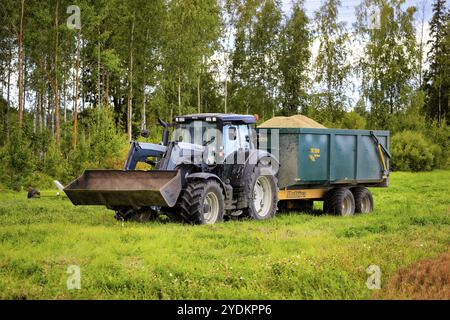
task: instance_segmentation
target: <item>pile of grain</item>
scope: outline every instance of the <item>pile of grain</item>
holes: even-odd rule
[[[296,115],[288,117],[279,116],[269,119],[257,127],[259,128],[326,128],[326,127],[311,119],[305,116],[301,115]]]

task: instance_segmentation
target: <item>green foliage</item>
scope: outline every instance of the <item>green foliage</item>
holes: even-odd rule
[[[51,130],[45,129],[40,132],[32,133],[14,127],[11,136],[15,138],[9,140],[6,145],[0,148],[0,160],[3,164],[0,168],[0,183],[8,187],[17,190],[29,187],[50,188],[54,179],[67,183],[80,174],[84,170],[88,168],[121,168],[125,157],[124,151],[128,146],[125,136],[117,131],[112,110],[108,108],[88,109],[80,126],[81,132],[77,148],[74,150],[70,143],[66,145],[66,141],[71,141],[71,126],[64,127],[63,134],[69,134],[63,145],[58,145]]]
[[[338,11],[341,4],[339,0],[327,0],[316,14],[315,18],[319,47],[317,57],[314,65],[316,73],[316,81],[320,86],[319,91],[325,96],[324,103],[320,109],[323,109],[326,114],[329,121],[336,122],[342,117],[342,113],[346,110],[346,91],[349,87],[348,78],[350,74],[351,68],[348,58],[350,52],[348,47],[350,38],[345,26],[344,22],[338,22]]]
[[[88,141],[89,159],[89,165],[93,167],[104,165],[106,159],[111,158],[118,157],[123,146],[127,144],[127,143],[123,136],[118,133],[114,121],[114,115],[111,109],[107,107],[90,109],[86,116],[87,133],[89,137]]]
[[[50,144],[46,151],[44,158],[43,165],[43,172],[49,176],[54,177],[59,180],[66,181],[68,180],[68,164],[63,157],[59,147],[54,139]]]
[[[428,171],[433,169],[436,165],[435,159],[440,156],[441,151],[440,147],[432,143],[422,133],[407,130],[394,134],[391,140],[391,146],[392,144],[391,153],[392,154],[391,165],[393,170],[406,171]]]
[[[313,39],[309,25],[309,19],[306,14],[301,1],[294,3],[291,15],[285,23],[281,32],[280,40],[281,52],[278,59],[280,78],[280,96],[282,107],[281,111],[283,115],[292,115],[300,112],[305,113],[308,107],[307,92],[308,85],[310,84],[310,79],[308,75],[311,55],[309,47]]]
[[[401,111],[394,114],[390,115],[387,121],[389,130],[394,133],[399,132],[406,130],[416,131],[421,132],[425,132],[427,120],[422,111],[425,96],[423,91],[419,90],[413,93],[412,93],[410,106],[404,110]]]
[[[444,120],[439,127],[437,120],[436,122],[435,120],[429,127],[424,130],[425,135],[439,147],[440,151],[436,148],[437,153],[435,155],[435,167],[445,169],[450,168],[450,127]]]
[[[31,151],[32,150],[30,142],[31,142],[21,129],[15,129],[12,133],[14,139],[10,139],[4,147],[0,151],[0,161],[2,164],[0,171],[0,177],[3,183],[15,190],[19,190],[24,187],[28,187],[28,179],[34,171],[36,164],[36,162]]]
[[[344,114],[344,115],[341,122],[341,127],[347,129],[365,129],[366,125],[366,121],[365,118],[360,115],[356,112],[355,111],[351,111]]]
[[[429,69],[425,74],[424,81],[425,79],[424,87],[427,93],[426,102],[424,109],[429,117],[438,120],[439,124],[444,119],[450,121],[450,49],[450,10],[446,4],[446,0],[435,0],[433,4],[433,16],[429,24],[431,40],[429,41],[430,49],[428,56]]]
[[[369,99],[371,106],[369,120],[370,126],[380,129],[388,129],[388,121],[390,115],[403,110],[410,104],[411,93],[413,89],[413,80],[418,68],[418,54],[416,38],[416,32],[413,26],[415,7],[409,7],[405,9],[402,5],[404,1],[400,0],[369,0],[361,3],[357,10],[357,17],[356,30],[364,50],[364,54],[360,58],[358,64],[358,70],[362,83],[362,94]],[[368,25],[369,17],[372,12],[372,5],[379,10],[380,21],[378,28]]]

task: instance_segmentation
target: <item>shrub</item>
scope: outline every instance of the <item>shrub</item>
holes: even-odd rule
[[[2,168],[0,171],[0,175],[3,183],[11,188],[15,190],[20,190],[26,186],[26,182],[33,172],[36,166],[34,158],[31,151],[30,140],[21,129],[13,129],[11,136],[15,138],[7,142],[0,152],[0,160],[2,164]]]
[[[62,155],[60,149],[54,139],[50,144],[46,152],[44,160],[44,168],[43,173],[47,174],[55,179],[66,181],[68,178],[68,164],[66,160]]]
[[[392,148],[392,169],[402,171],[427,171],[431,170],[436,166],[435,161],[436,155],[440,153],[441,151],[440,147],[430,142],[424,135],[419,132],[415,132],[408,130],[394,134],[391,141]]]
[[[446,169],[450,168],[450,129],[448,125],[447,125],[444,120],[440,127],[436,122],[432,123],[429,127],[425,132],[427,136],[432,142],[436,144],[440,147],[438,151],[435,155],[435,167],[438,168]]]
[[[340,126],[341,128],[350,129],[364,129],[366,125],[366,121],[365,120],[361,115],[354,111],[346,113],[345,113]]]

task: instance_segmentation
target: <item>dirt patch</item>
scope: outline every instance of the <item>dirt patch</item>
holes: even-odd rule
[[[327,128],[314,120],[303,115],[295,115],[288,117],[279,116],[269,119],[257,127],[261,128]]]
[[[450,300],[450,253],[445,253],[434,259],[429,259],[421,260],[405,268],[399,269],[394,276],[390,278],[382,290],[376,294],[375,298],[388,299],[429,299]]]

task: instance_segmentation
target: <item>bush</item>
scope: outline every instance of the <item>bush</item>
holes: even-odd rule
[[[428,171],[433,169],[436,165],[435,161],[436,157],[441,151],[440,147],[430,142],[422,133],[408,130],[394,134],[391,141],[392,160],[391,165],[393,170],[406,171]]]
[[[450,129],[448,125],[444,122],[439,127],[436,121],[429,126],[425,132],[427,136],[433,143],[437,144],[440,148],[439,152],[435,154],[435,168],[448,169],[450,168]]]
[[[354,111],[344,113],[344,117],[343,117],[341,122],[340,127],[346,129],[364,129],[366,125],[366,121],[361,115]]]
[[[36,164],[31,149],[30,140],[21,129],[14,128],[11,135],[15,139],[11,139],[0,151],[0,160],[2,164],[0,171],[0,175],[1,183],[6,185],[15,190],[20,190],[24,187],[26,187],[26,182],[35,170]]]
[[[56,179],[64,181],[68,181],[68,162],[64,158],[61,153],[60,149],[57,144],[55,140],[52,140],[45,154],[44,163],[44,168],[43,173]]]

